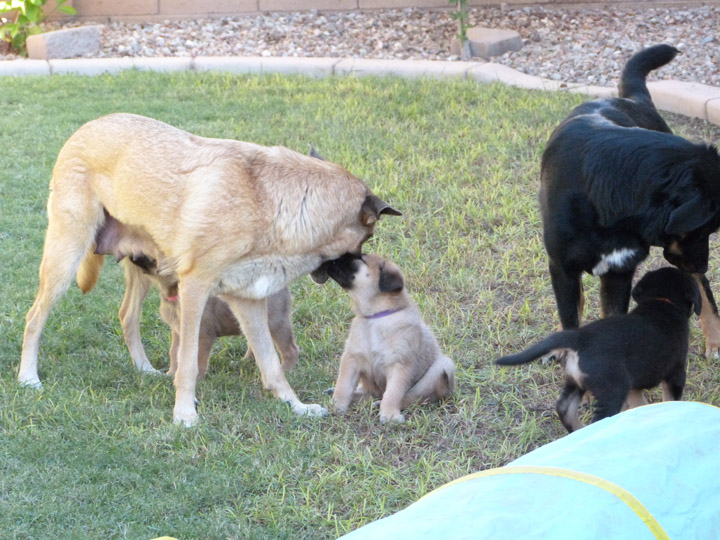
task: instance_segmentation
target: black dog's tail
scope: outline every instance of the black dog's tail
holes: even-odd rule
[[[651,102],[651,98],[646,85],[646,80],[647,76],[650,72],[663,66],[670,62],[680,51],[670,45],[662,44],[644,49],[632,56],[623,69],[618,91],[621,98],[631,99],[635,101],[642,101]]]
[[[500,365],[517,365],[527,363],[537,359],[547,354],[556,349],[578,349],[578,339],[579,335],[577,330],[565,330],[549,336],[522,352],[512,355],[505,356],[495,360],[495,364]]]

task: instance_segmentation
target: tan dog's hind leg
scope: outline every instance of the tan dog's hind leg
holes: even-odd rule
[[[450,358],[443,356],[433,363],[423,376],[407,393],[404,397],[402,403],[402,410],[414,403],[431,403],[439,400],[451,395],[454,390],[455,384],[455,368],[454,364]]]
[[[692,274],[698,284],[701,296],[702,304],[700,316],[700,323],[705,339],[705,353],[707,358],[720,354],[720,319],[715,311],[713,303],[709,300],[707,292],[705,288],[706,283],[703,283],[702,274]]]
[[[150,280],[146,278],[141,269],[128,261],[123,262],[126,288],[119,313],[124,339],[136,368],[141,372],[152,373],[159,373],[148,360],[141,340],[140,325],[140,319],[142,311],[142,305],[150,286]]]
[[[76,272],[84,258],[91,250],[96,230],[103,218],[102,207],[94,208],[87,202],[87,208],[82,207],[83,200],[72,200],[64,205],[52,191],[48,203],[48,228],[46,234],[43,254],[40,266],[38,292],[33,304],[26,317],[22,354],[18,375],[18,380],[21,384],[37,388],[41,387],[37,369],[38,361],[39,342],[51,309],[68,289]]]
[[[282,366],[285,371],[295,368],[298,362],[299,350],[295,342],[292,328],[291,313],[291,296],[289,290],[286,288],[267,298],[267,308],[269,323],[269,327],[273,342],[280,354],[282,361]]]
[[[304,404],[299,400],[286,379],[277,354],[274,347],[268,325],[267,309],[265,300],[244,299],[223,295],[222,299],[226,301],[235,315],[253,353],[260,372],[264,387],[268,390],[277,398],[289,404],[295,414],[313,416],[323,416],[327,415],[327,410],[319,405],[313,404]]]
[[[209,359],[213,345],[215,341],[215,337],[201,334],[199,340],[198,363],[198,378],[201,379],[206,376],[208,369]]]
[[[177,369],[174,380],[176,395],[173,417],[174,423],[182,423],[187,427],[191,427],[197,422],[198,416],[196,405],[195,389],[198,375],[198,346],[201,320],[210,290],[205,282],[191,276],[180,277],[179,283],[180,321],[180,335],[178,353]]]

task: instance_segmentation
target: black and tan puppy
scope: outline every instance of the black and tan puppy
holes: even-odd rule
[[[556,410],[564,426],[571,432],[582,427],[577,414],[579,404],[587,391],[596,399],[593,422],[620,412],[627,400],[630,406],[642,403],[642,390],[652,388],[663,382],[663,400],[680,400],[686,377],[686,362],[689,340],[689,318],[693,312],[700,314],[701,300],[697,285],[691,277],[674,268],[666,267],[646,274],[633,289],[632,296],[639,305],[628,314],[610,316],[577,329],[566,330],[553,334],[523,352],[498,359],[495,363],[499,365],[516,365],[530,362],[552,354],[564,364],[566,379]]]
[[[645,82],[648,73],[671,61],[678,51],[669,45],[658,45],[639,52],[629,60],[622,73],[618,98],[588,102],[576,107],[551,135],[542,158],[540,200],[545,245],[549,258],[549,267],[562,327],[566,329],[579,327],[582,308],[582,272],[600,277],[601,305],[603,316],[628,312],[632,280],[637,265],[647,257],[651,246],[663,247],[666,260],[686,272],[693,273],[702,287],[704,306],[702,320],[709,354],[720,347],[717,312],[705,275],[708,263],[708,238],[720,225],[720,158],[715,147],[690,142],[673,134],[655,108]]]
[[[434,336],[422,319],[419,311],[406,290],[400,269],[392,262],[375,255],[346,256],[326,265],[328,275],[350,294],[355,314],[344,350],[332,400],[336,411],[345,412],[353,401],[368,395],[382,399],[380,405],[380,422],[404,421],[403,409],[416,402],[433,402],[450,395],[454,388],[455,367],[451,359],[443,355]]]

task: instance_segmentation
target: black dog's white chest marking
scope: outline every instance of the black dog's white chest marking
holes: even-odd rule
[[[598,263],[592,268],[592,274],[596,276],[601,276],[612,270],[627,270],[626,265],[627,262],[635,257],[637,253],[637,249],[625,248],[619,248],[607,254],[602,254]]]

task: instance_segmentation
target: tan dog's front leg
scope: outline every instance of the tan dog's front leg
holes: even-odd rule
[[[178,351],[177,371],[174,380],[176,395],[173,418],[175,423],[183,423],[186,427],[190,427],[197,423],[198,415],[196,408],[195,390],[198,373],[198,348],[200,325],[205,306],[209,295],[209,289],[205,283],[190,276],[179,279],[180,326],[180,341]]]
[[[389,421],[400,422],[404,422],[405,418],[401,412],[401,408],[403,400],[410,387],[409,378],[409,374],[401,366],[396,366],[391,369],[387,375],[387,379],[386,388],[380,404],[380,419],[381,423],[385,423]]]
[[[714,300],[708,281],[704,274],[692,274],[698,285],[700,290],[702,302],[700,321],[701,326],[705,339],[705,352],[707,359],[714,355],[717,357],[720,353],[720,317],[718,317],[717,307]]]
[[[265,300],[246,299],[228,296],[222,296],[227,303],[236,317],[253,353],[260,372],[264,387],[279,399],[289,404],[295,414],[313,416],[327,416],[327,410],[319,405],[313,404],[304,404],[299,400],[286,379],[277,354],[274,347],[268,325],[268,318]]]
[[[140,372],[153,373],[159,373],[148,360],[140,337],[140,319],[142,311],[142,306],[150,286],[150,281],[137,266],[128,261],[123,261],[126,288],[119,314],[124,340],[136,367]]]
[[[332,398],[333,408],[338,413],[345,413],[353,400],[360,375],[358,367],[362,360],[353,354],[346,352],[342,356],[338,376]]]

